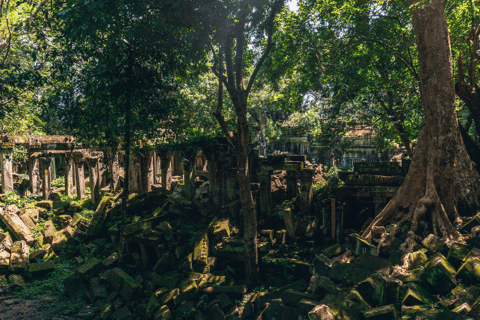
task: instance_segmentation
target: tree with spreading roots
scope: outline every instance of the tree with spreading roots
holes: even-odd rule
[[[431,232],[444,239],[455,239],[459,235],[454,225],[461,223],[460,210],[464,210],[476,208],[478,196],[480,177],[468,155],[461,137],[455,109],[456,104],[450,43],[443,0],[422,1],[418,0],[409,0],[417,45],[421,79],[420,85],[425,115],[424,126],[420,133],[411,166],[405,181],[395,196],[369,226],[363,234],[363,238],[370,239],[375,235],[377,228],[390,223],[396,223],[393,234],[406,222],[411,222],[411,229],[405,244],[412,243],[420,233]],[[421,220],[425,222],[425,230],[419,230]]]

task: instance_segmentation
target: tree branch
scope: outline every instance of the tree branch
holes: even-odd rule
[[[474,33],[473,37],[471,54],[470,69],[470,82],[471,86],[475,87],[476,86],[477,70],[476,71],[479,55],[478,57],[479,43],[480,31],[480,27],[477,27],[477,28]]]
[[[218,76],[218,101],[216,110],[213,114],[219,124],[222,131],[226,137],[229,142],[234,148],[236,144],[236,140],[235,136],[232,131],[229,130],[226,122],[224,117],[222,113],[223,107],[223,83],[222,79]],[[219,55],[219,62],[220,66],[219,73],[223,75],[223,65],[222,52],[220,48]]]
[[[272,5],[272,10],[268,21],[267,30],[267,44],[264,52],[260,58],[249,80],[246,91],[247,97],[252,88],[253,84],[260,69],[267,57],[271,50],[273,46],[273,38],[272,40],[273,35],[275,18],[277,14],[284,5],[284,0],[276,0],[273,6]]]
[[[232,50],[233,37],[229,34],[225,42],[225,56],[227,72],[227,84],[232,87],[230,88],[235,88],[235,81],[233,69]]]

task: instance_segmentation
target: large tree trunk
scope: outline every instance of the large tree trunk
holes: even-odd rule
[[[461,222],[460,216],[456,205],[463,200],[472,206],[477,204],[477,193],[479,176],[472,164],[460,135],[455,109],[455,94],[450,45],[443,0],[431,0],[427,3],[419,0],[410,0],[413,24],[415,31],[420,66],[422,99],[425,112],[424,126],[418,138],[418,144],[414,152],[414,159],[405,181],[395,196],[362,235],[366,238],[371,238],[375,227],[394,222],[412,221],[410,238],[414,237],[419,227],[419,222],[423,220],[432,232],[443,238],[455,238],[458,234],[452,222]],[[397,228],[403,223],[397,223]]]

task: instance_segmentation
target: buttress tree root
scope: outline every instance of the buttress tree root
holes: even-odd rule
[[[461,202],[462,208],[469,207],[473,210],[477,205],[480,177],[475,169],[462,141],[455,109],[455,91],[453,79],[452,60],[447,26],[445,17],[443,0],[432,0],[427,3],[410,0],[410,4],[418,51],[421,79],[421,92],[425,112],[424,125],[419,136],[412,164],[405,180],[395,196],[369,226],[363,234],[364,238],[371,239],[373,232],[380,226],[396,223],[393,234],[397,233],[400,227],[407,222],[411,222],[411,228],[405,246],[421,234],[432,233],[443,239],[453,239],[459,236],[454,225],[462,223],[458,209]],[[419,230],[422,221],[426,222],[423,230]]]

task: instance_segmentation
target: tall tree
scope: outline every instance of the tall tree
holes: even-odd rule
[[[52,96],[51,103],[57,110],[65,126],[69,128],[71,133],[83,140],[95,143],[104,143],[113,147],[120,141],[125,152],[125,174],[122,199],[122,229],[120,243],[120,257],[123,258],[126,219],[127,215],[126,204],[128,198],[130,153],[132,144],[137,141],[154,140],[160,137],[162,122],[175,120],[175,113],[182,110],[177,106],[174,94],[176,89],[175,78],[188,64],[189,60],[183,50],[188,42],[189,32],[181,28],[171,26],[163,7],[159,7],[155,1],[107,0],[96,0],[87,2],[71,1],[59,4],[56,12],[58,19],[58,29],[62,31],[57,40],[60,45],[57,54],[58,58],[53,65],[58,86],[56,94]]]
[[[473,207],[477,205],[477,192],[479,185],[479,176],[472,164],[460,135],[455,109],[456,104],[450,43],[443,0],[432,0],[428,1],[410,0],[412,19],[415,32],[420,72],[422,97],[425,113],[424,126],[421,131],[411,167],[404,183],[395,196],[375,219],[363,234],[367,238],[371,237],[373,228],[392,222],[398,222],[395,232],[402,223],[408,221],[412,221],[411,230],[406,243],[414,243],[421,221],[426,221],[429,230],[443,238],[453,238],[459,235],[453,224],[461,221],[458,208],[461,201]]]
[[[276,17],[284,5],[284,0],[245,0],[228,2],[216,1],[209,5],[204,7],[206,13],[210,11],[208,25],[214,30],[212,40],[212,53],[216,62],[211,69],[218,79],[218,103],[214,115],[228,141],[236,149],[238,176],[244,228],[246,281],[250,285],[256,285],[259,281],[257,242],[257,219],[251,189],[250,171],[248,157],[250,150],[250,130],[248,122],[249,104],[249,97],[257,76],[264,62],[274,45],[273,38]],[[233,105],[236,116],[236,133],[229,129],[223,113],[223,92],[225,87]],[[249,63],[256,64],[247,82],[245,78],[245,70]],[[248,48],[254,46],[254,51]],[[256,56],[253,60],[250,55]]]

